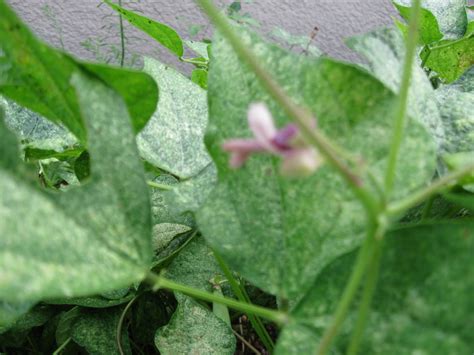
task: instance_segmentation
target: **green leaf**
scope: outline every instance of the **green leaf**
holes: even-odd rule
[[[14,302],[6,302],[0,300],[0,334],[4,333],[18,318],[29,311],[33,304],[29,302],[18,303]]]
[[[140,134],[137,141],[142,157],[155,166],[181,178],[188,178],[197,174],[210,163],[210,159],[204,146],[203,137],[207,121],[207,111],[206,92],[183,75],[171,68],[151,58],[145,58],[145,72],[149,73],[156,81],[160,89],[160,98],[156,111],[144,130]]]
[[[210,43],[206,42],[202,42],[189,40],[186,40],[184,43],[194,52],[204,59],[209,60],[209,51]]]
[[[474,193],[464,192],[456,192],[458,193],[450,192],[452,193],[447,193],[443,194],[443,197],[447,200],[456,204],[464,207],[473,212],[474,212]]]
[[[215,186],[217,181],[217,173],[215,164],[211,163],[194,177],[193,177],[174,186],[172,190],[163,192],[164,199],[166,200],[171,212],[177,214],[181,214],[188,211],[195,212],[201,207]]]
[[[118,353],[118,347],[116,338],[117,326],[120,317],[123,311],[123,307],[117,307],[113,308],[96,310],[81,308],[79,314],[75,320],[72,328],[71,337],[76,343],[85,348],[88,354],[106,355]],[[121,344],[125,354],[132,354],[128,336],[126,328],[124,327],[121,334]]]
[[[206,308],[190,298],[185,298],[178,306],[173,317],[168,325],[158,330],[155,339],[155,343],[161,354],[165,355],[180,354],[227,354],[231,355],[235,353],[236,342],[232,332],[225,322],[223,321]]]
[[[85,125],[80,115],[80,111],[74,90],[70,83],[72,74],[81,64],[65,54],[46,45],[37,39],[6,4],[4,0],[0,0],[0,64],[0,94],[37,113],[57,124],[62,123],[83,143],[86,139]],[[118,68],[107,67],[95,64],[83,64],[90,70],[107,82],[124,96],[126,102],[129,106],[132,121],[136,132],[140,131],[153,112],[156,103],[157,91],[155,83],[146,74]]]
[[[434,16],[441,32],[444,36],[445,39],[456,39],[461,37],[465,34],[467,23],[467,18],[465,4],[466,6],[466,0],[446,0],[442,1],[438,0],[423,0],[422,5],[423,9],[432,13]],[[411,7],[413,1],[409,0],[397,0],[393,2],[398,9],[399,5],[406,7]],[[406,12],[401,12],[402,16],[406,16]],[[432,28],[428,28],[428,30],[435,32]],[[422,19],[425,20],[425,16],[424,13]],[[431,26],[431,18],[429,23]]]
[[[191,80],[195,83],[199,85],[201,88],[206,89],[207,89],[208,71],[203,69],[194,69],[191,76]]]
[[[385,28],[350,38],[346,41],[347,45],[365,58],[368,63],[368,68],[370,72],[394,93],[398,93],[400,88],[405,54],[405,43],[401,35],[394,28]],[[420,68],[418,63],[414,63],[408,102],[410,115],[414,117],[418,122],[422,123],[435,139],[439,149],[445,140],[445,135],[442,121],[438,106],[437,101],[434,97],[435,91],[432,86],[424,71]]]
[[[0,186],[0,267],[0,299],[17,302],[47,298],[87,296],[120,288],[141,280],[146,272],[151,258],[150,231],[150,212],[147,188],[144,180],[143,167],[138,156],[126,106],[120,96],[96,79],[78,73],[73,78],[73,84],[76,88],[83,118],[88,127],[89,147],[92,174],[89,184],[57,195],[40,189],[33,182],[34,178],[19,161],[16,140],[0,119],[0,148],[4,153],[0,158],[0,174],[2,182]]]
[[[0,97],[0,106],[5,110],[5,122],[9,129],[14,132],[23,143],[26,149],[33,153],[31,157],[45,156],[45,154],[40,155],[35,153],[32,149],[52,152],[47,157],[51,157],[56,153],[65,153],[70,150],[78,144],[77,140],[61,123],[57,124],[49,121],[45,118],[27,109],[22,107],[14,102]]]
[[[431,11],[430,11],[422,7],[421,12],[419,25],[420,39],[422,44],[429,44],[433,42],[437,41],[443,38],[443,35],[440,31],[437,20]],[[411,12],[411,7],[403,6],[394,2],[394,4],[402,16],[405,20],[409,21]]]
[[[472,76],[474,69],[471,69],[466,75],[452,85],[444,85],[435,91],[435,98],[438,104],[442,118],[445,134],[445,139],[443,143],[443,151],[450,153],[454,153],[470,151],[474,151],[474,114],[474,92]]]
[[[185,233],[191,230],[190,226],[185,225],[168,223],[160,223],[153,226],[152,238],[152,245],[153,249],[158,253],[165,249],[166,247],[177,235]]]
[[[109,0],[104,0],[104,2],[128,20],[131,24],[147,34],[179,57],[183,56],[183,43],[180,37],[175,30],[170,27],[133,12],[125,9],[113,3]]]
[[[456,80],[474,64],[474,34],[471,34],[459,40],[445,40],[438,42],[432,46],[426,47],[421,54],[421,57],[424,63],[424,66],[436,72],[440,78],[444,80],[446,83],[450,83]]]
[[[449,170],[455,171],[463,168],[469,165],[474,165],[474,150],[470,151],[453,154],[450,154],[443,156],[443,160],[444,160]],[[469,191],[474,192],[474,171],[470,175],[466,176],[458,182],[461,185],[463,185],[463,188]]]
[[[386,238],[385,252],[382,260],[378,287],[372,303],[372,310],[362,346],[360,350],[360,354],[406,354],[415,351],[425,354],[467,354],[474,343],[474,337],[471,330],[474,326],[474,304],[471,296],[474,291],[474,278],[465,276],[471,274],[471,262],[474,251],[474,223],[467,221],[443,221],[415,226],[402,227],[391,232]],[[301,303],[293,310],[293,318],[299,320],[283,330],[277,346],[276,354],[294,354],[291,340],[296,340],[307,348],[313,349],[317,347],[320,336],[329,323],[340,295],[349,276],[355,257],[355,253],[349,253],[336,260],[323,271]],[[356,306],[353,313],[349,316],[338,339],[336,353],[343,352],[355,322]]]
[[[277,159],[263,154],[251,157],[244,168],[233,170],[228,167],[229,156],[220,148],[223,141],[232,138],[250,137],[246,116],[248,107],[253,101],[267,102],[279,128],[288,123],[288,119],[262,88],[253,74],[239,61],[231,48],[220,36],[213,43],[214,59],[210,74],[210,84],[208,94],[211,111],[206,138],[206,144],[218,168],[219,184],[207,199],[204,206],[197,214],[198,225],[206,239],[233,268],[252,283],[266,291],[284,298],[298,298],[310,285],[321,269],[339,255],[356,247],[362,238],[365,225],[364,213],[361,206],[339,176],[327,165],[322,167],[312,176],[296,181],[279,176]],[[329,136],[355,154],[364,156],[374,175],[381,181],[392,134],[393,108],[398,98],[371,76],[355,67],[324,58],[318,59],[296,56],[252,38],[246,32],[239,29],[240,37],[258,56],[259,61],[296,101],[306,104],[316,115],[319,127]],[[405,138],[396,189],[399,197],[430,180],[434,171],[434,145],[431,138],[419,124],[411,119]]]
[[[179,304],[169,324],[156,332],[155,343],[160,352],[164,354],[188,354],[192,353],[207,354],[213,353],[218,354],[234,354],[236,343],[235,338],[230,327],[210,310],[188,297],[181,294],[175,294]],[[211,251],[207,246],[202,238],[195,238],[188,244],[172,262],[166,272],[166,277],[195,288],[211,291],[212,287],[211,282],[221,271]]]
[[[76,297],[56,299],[48,299],[47,302],[48,304],[63,305],[75,305],[90,308],[107,308],[112,307],[123,304],[131,300],[135,296],[135,292],[130,292],[120,298],[116,299],[112,299],[99,295],[88,297]]]

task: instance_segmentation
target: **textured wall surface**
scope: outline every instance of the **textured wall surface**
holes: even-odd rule
[[[389,0],[254,0],[248,1],[242,0],[242,13],[248,13],[261,24],[259,31],[267,34],[277,26],[295,35],[309,35],[314,27],[318,26],[319,30],[314,43],[328,54],[342,59],[353,60],[357,57],[344,45],[343,38],[392,23],[392,17],[397,15]],[[117,62],[117,52],[119,47],[118,18],[106,5],[100,5],[101,0],[7,0],[40,37],[57,46],[84,59]],[[145,15],[173,26],[184,37],[199,39],[205,36],[210,36],[211,29],[208,25],[205,16],[201,14],[193,0],[149,0],[131,1],[123,0],[124,6],[138,11]],[[160,46],[126,23],[127,49],[127,63],[134,61],[133,55],[151,55],[169,63],[175,61]],[[204,29],[194,37],[190,36],[190,27],[194,25],[201,25]],[[232,0],[220,0],[221,6],[229,5]]]

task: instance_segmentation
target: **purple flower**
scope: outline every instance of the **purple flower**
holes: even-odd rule
[[[272,116],[265,104],[261,103],[255,103],[250,106],[248,113],[248,120],[249,126],[254,136],[252,139],[231,139],[225,142],[222,146],[223,150],[231,153],[230,164],[231,168],[240,168],[253,153],[268,153],[282,157],[281,172],[285,175],[295,175],[293,176],[307,175],[315,171],[322,164],[322,159],[315,149],[304,144],[300,138],[298,126],[290,124],[278,130],[275,126]]]

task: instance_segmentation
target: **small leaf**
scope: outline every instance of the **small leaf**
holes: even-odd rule
[[[6,302],[0,300],[0,334],[4,333],[18,318],[29,311],[33,304],[29,302],[17,303]]]
[[[461,37],[465,34],[467,23],[467,18],[465,4],[466,6],[466,0],[447,0],[443,1],[437,0],[423,0],[422,5],[423,9],[430,12],[435,18],[438,26],[445,39],[457,39]],[[412,0],[397,0],[393,2],[397,8],[400,6],[411,8],[412,4]],[[434,29],[430,26],[434,26],[430,16],[427,30],[436,33]],[[400,12],[404,17],[409,13],[409,9],[408,12]],[[426,21],[424,13],[421,20]]]
[[[450,83],[456,80],[474,64],[474,32],[461,39],[455,40],[443,40],[425,48],[421,55],[421,57],[426,67],[436,72],[440,78],[444,80],[446,83]]]
[[[153,228],[152,237],[152,244],[153,250],[158,253],[164,249],[177,235],[185,233],[191,230],[189,226],[177,224],[167,223],[156,224]]]
[[[422,8],[421,11],[419,26],[420,38],[422,44],[429,44],[438,41],[443,38],[443,34],[440,31],[437,20],[430,10],[425,9],[427,8]],[[402,16],[405,20],[409,21],[411,12],[411,7],[403,6],[395,2],[394,4]]]
[[[207,60],[209,60],[209,48],[211,44],[206,42],[202,42],[196,41],[186,40],[188,41],[185,41],[186,46],[190,48],[190,49],[201,57]]]
[[[194,83],[198,84],[201,88],[206,89],[207,89],[208,74],[207,70],[201,69],[194,69],[192,73],[191,79]]]
[[[157,109],[152,118],[138,137],[137,142],[142,157],[155,166],[181,178],[188,178],[197,174],[210,163],[210,159],[204,146],[203,137],[207,121],[207,111],[206,92],[183,75],[171,68],[151,58],[145,58],[145,72],[149,73],[156,81],[160,89],[160,98]]]
[[[183,44],[181,39],[175,30],[170,27],[133,12],[125,9],[113,3],[109,0],[104,0],[109,6],[123,16],[134,26],[146,33],[179,57],[183,56]]]

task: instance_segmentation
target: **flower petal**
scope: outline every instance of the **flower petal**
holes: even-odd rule
[[[273,119],[270,112],[265,104],[261,103],[254,103],[250,105],[248,113],[248,120],[249,126],[252,131],[254,135],[256,140],[267,150],[271,152],[278,152],[277,147],[273,144],[272,139],[276,136],[277,132]]]
[[[319,168],[323,161],[322,157],[318,154],[316,150],[312,148],[306,148],[304,149],[295,149],[284,154],[282,163],[280,167],[280,171],[282,175],[294,177],[307,176],[311,175],[315,171]]]

